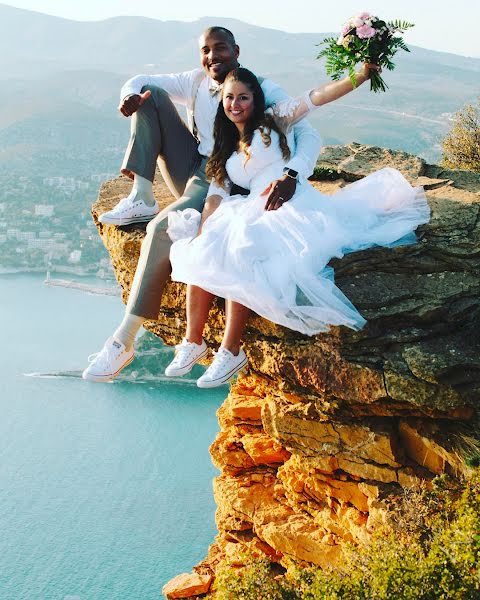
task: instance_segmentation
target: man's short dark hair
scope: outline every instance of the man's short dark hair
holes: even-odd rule
[[[203,35],[207,36],[211,34],[220,33],[224,35],[228,38],[229,43],[233,46],[235,46],[236,42],[233,34],[231,31],[224,27],[218,26],[213,26],[211,27],[210,27],[205,30]]]

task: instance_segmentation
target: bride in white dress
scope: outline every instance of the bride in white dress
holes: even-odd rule
[[[348,299],[334,284],[331,269],[326,266],[331,258],[376,245],[391,246],[404,242],[406,236],[429,219],[429,208],[422,188],[413,188],[396,169],[384,168],[342,189],[332,196],[321,194],[306,181],[298,181],[292,200],[283,204],[280,197],[274,206],[266,205],[265,186],[282,176],[284,167],[289,157],[290,128],[314,109],[351,91],[353,87],[348,78],[316,88],[295,99],[280,104],[266,114],[262,90],[255,76],[247,69],[237,68],[225,78],[222,101],[215,122],[215,146],[207,168],[212,181],[202,216],[192,209],[170,214],[168,233],[174,242],[171,249],[172,280],[187,283],[187,334],[165,374],[175,376],[186,374],[208,352],[202,334],[213,298],[219,296],[226,299],[226,328],[222,344],[211,365],[197,383],[201,387],[214,387],[222,384],[246,365],[247,359],[240,344],[250,310],[274,322],[308,335],[327,331],[329,327],[343,325],[356,330],[364,326],[365,320]],[[249,190],[248,196],[230,195],[232,183]],[[358,85],[367,80],[372,65],[365,65],[357,77]]]

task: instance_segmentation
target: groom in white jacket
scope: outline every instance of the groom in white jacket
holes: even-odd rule
[[[139,75],[127,81],[122,88],[119,109],[124,116],[132,118],[130,140],[121,169],[122,173],[133,179],[132,192],[108,212],[99,217],[100,222],[120,226],[138,222],[149,221],[123,321],[83,372],[84,379],[98,382],[111,380],[134,359],[133,343],[137,332],[145,320],[158,318],[162,294],[170,272],[169,252],[171,243],[166,231],[169,211],[190,208],[202,211],[209,185],[205,175],[205,166],[213,148],[213,124],[221,97],[222,84],[228,72],[238,66],[239,48],[232,33],[223,27],[210,27],[201,36],[199,42],[201,68],[175,74],[155,75]],[[286,167],[284,176],[270,184],[266,204],[266,210],[275,210],[294,195],[297,179],[306,179],[313,171],[321,146],[320,137],[305,119],[294,126],[292,157]],[[176,200],[160,212],[153,195],[152,186],[157,163],[165,182]],[[267,106],[271,106],[289,97],[280,87],[267,79],[260,80]],[[187,106],[188,127],[177,112],[173,102]],[[231,193],[239,193],[239,189],[233,189]]]

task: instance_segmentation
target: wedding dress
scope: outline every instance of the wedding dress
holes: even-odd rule
[[[170,214],[168,232],[173,242],[171,250],[172,280],[196,285],[218,296],[237,301],[269,320],[308,335],[326,331],[332,325],[360,329],[365,323],[364,318],[334,283],[332,269],[326,266],[331,258],[374,246],[392,246],[415,241],[413,233],[418,225],[428,222],[430,213],[423,189],[412,187],[398,170],[386,167],[343,188],[332,196],[319,193],[309,182],[298,182],[294,196],[277,210],[264,211],[266,198],[260,195],[270,183],[282,176],[285,163],[280,149],[278,133],[271,131],[271,144],[266,147],[258,130],[253,135],[248,161],[244,152],[235,152],[227,161],[226,168],[230,181],[250,190],[249,196],[228,195],[228,183],[225,190],[212,183],[208,195],[220,194],[223,198],[219,208],[205,221],[201,234],[196,238],[200,216],[193,208]],[[273,115],[277,123],[287,134],[292,125],[314,109],[307,92],[302,97],[281,103],[274,108]]]

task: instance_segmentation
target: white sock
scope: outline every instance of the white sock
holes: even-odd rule
[[[134,183],[131,191],[128,197],[133,199],[135,197],[140,198],[144,201],[147,206],[154,206],[156,202],[155,198],[153,194],[153,185],[151,181],[136,174],[134,174]]]
[[[136,335],[146,319],[145,318],[126,312],[124,318],[120,325],[114,333],[113,338],[125,345],[126,350],[130,350],[134,343]]]

